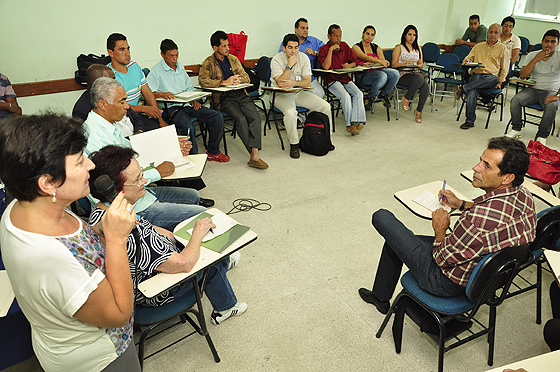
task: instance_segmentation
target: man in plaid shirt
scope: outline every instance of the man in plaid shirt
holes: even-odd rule
[[[465,288],[473,270],[483,256],[507,247],[519,245],[533,241],[535,237],[536,215],[533,199],[529,191],[522,186],[529,164],[529,154],[521,141],[505,137],[491,138],[478,163],[474,168],[472,185],[486,192],[472,202],[460,200],[450,190],[440,191],[443,196],[442,204],[463,211],[450,234],[445,234],[451,222],[449,215],[442,207],[432,213],[432,225],[435,236],[417,236],[403,225],[391,212],[381,209],[372,215],[372,224],[385,239],[372,291],[362,288],[358,292],[363,300],[374,305],[382,314],[386,314],[390,307],[389,301],[393,294],[401,273],[403,263],[407,266],[418,281],[421,288],[434,295],[442,297],[453,297],[465,293]]]

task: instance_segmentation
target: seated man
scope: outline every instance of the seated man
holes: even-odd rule
[[[469,26],[466,30],[464,34],[461,38],[456,39],[455,45],[462,45],[464,44],[470,46],[471,48],[478,43],[482,42],[487,40],[487,34],[488,30],[485,26],[480,24],[480,19],[479,15],[474,14],[469,17]]]
[[[261,146],[261,121],[260,116],[255,105],[244,88],[223,93],[219,92],[212,92],[213,107],[218,110],[222,110],[234,119],[237,133],[241,139],[250,155],[249,166],[259,169],[268,169],[268,164],[258,157]],[[200,70],[199,83],[203,88],[212,88],[237,85],[243,83],[250,83],[250,79],[237,57],[230,55],[228,37],[224,31],[217,31],[211,36],[210,43],[215,52],[204,61]]]
[[[309,58],[311,69],[313,69],[315,61],[319,53],[320,48],[325,44],[317,38],[308,35],[309,31],[308,21],[304,18],[299,18],[295,23],[295,33],[298,38],[300,52],[305,54]],[[320,98],[324,98],[324,92],[323,88],[316,78],[312,74],[310,87],[313,89],[309,91]],[[278,52],[282,52],[284,46],[282,41]]]
[[[85,121],[89,113],[92,109],[90,89],[94,81],[101,77],[115,78],[114,72],[107,66],[99,64],[93,64],[87,68],[86,74],[87,88],[80,97],[73,107],[72,116]],[[144,128],[144,124],[141,117],[129,107],[126,114],[123,119],[115,124],[121,131],[125,137],[129,137],[134,134],[143,132]]]
[[[536,213],[533,199],[529,191],[522,186],[529,164],[529,155],[525,146],[521,141],[505,137],[497,137],[490,140],[477,165],[473,167],[474,171],[472,185],[485,191],[485,194],[477,198],[473,202],[460,200],[450,190],[440,191],[443,198],[443,204],[463,211],[451,232],[446,234],[450,224],[449,214],[442,207],[432,213],[432,225],[435,236],[418,236],[404,226],[391,212],[381,209],[373,214],[372,223],[385,240],[372,291],[362,288],[358,291],[363,300],[374,305],[382,314],[386,314],[390,307],[389,301],[392,297],[400,276],[403,263],[409,268],[423,290],[440,297],[454,297],[465,293],[465,288],[472,272],[484,255],[512,246],[520,245],[534,240],[536,227]]]
[[[0,123],[14,115],[22,115],[22,109],[18,104],[16,99],[16,95],[8,78],[8,77],[0,73]]]
[[[130,48],[125,35],[114,33],[107,38],[107,50],[111,60],[109,67],[115,72],[115,77],[125,88],[127,95],[127,102],[134,111],[144,116],[145,130],[150,130],[169,125],[162,119],[162,112],[159,108],[152,92],[148,86],[143,72],[140,66],[136,62],[131,61]],[[140,95],[143,95],[147,105],[138,105]]]
[[[191,118],[197,118],[207,125],[209,135],[207,155],[209,161],[228,162],[230,157],[220,152],[219,145],[224,132],[224,128],[223,117],[221,113],[203,106],[199,101],[193,101],[188,106],[177,104],[169,103],[169,114],[171,118],[165,118],[169,121],[175,124],[180,134],[187,135],[190,128],[190,139],[193,145],[191,153],[198,154],[198,148],[195,137],[196,136],[195,127],[191,122]],[[179,53],[177,44],[170,39],[166,39],[161,42],[160,49],[161,55],[163,59],[150,71],[147,80],[149,88],[154,94],[156,98],[174,99],[176,94],[181,93],[186,91],[193,92],[194,88],[190,78],[186,72],[182,64],[177,61]]]
[[[293,34],[287,34],[283,40],[283,51],[274,56],[271,63],[271,68],[272,86],[281,88],[296,87],[308,87],[311,83],[311,69],[309,60],[305,54],[299,52],[299,40],[297,35]],[[331,114],[330,105],[325,101],[309,91],[298,91],[296,92],[276,93],[274,106],[284,114],[283,119],[290,143],[290,156],[293,158],[299,158],[300,154],[299,149],[299,138],[297,128],[297,114],[296,106],[304,107],[312,111],[322,112],[329,117],[329,122],[331,119]],[[272,94],[270,98],[272,102]]]
[[[210,218],[198,220],[193,228],[192,237],[186,247],[176,241],[172,232],[152,224],[144,218],[140,216],[138,226],[140,243],[136,241],[132,233],[127,240],[127,253],[132,275],[135,283],[139,283],[160,272],[169,273],[190,272],[199,259],[202,240],[211,228],[216,228]],[[108,200],[95,188],[95,180],[102,175],[107,175],[115,182],[117,192],[123,192],[128,202],[133,204],[146,193],[144,187],[147,181],[143,176],[138,162],[135,158],[136,153],[131,148],[109,145],[92,154],[92,160],[96,166],[90,173],[92,181],[91,193],[101,201],[91,213],[89,221],[90,225],[101,227],[101,219],[108,207]],[[246,303],[238,302],[227,276],[228,266],[234,267],[237,263],[232,261],[241,255],[237,252],[228,257],[209,266],[205,292],[214,308],[211,317],[211,322],[217,325],[233,315],[240,315],[248,308]],[[147,298],[138,290],[135,301],[145,306],[158,306],[168,303],[185,294],[194,291],[192,281],[188,280],[152,298]],[[138,249],[137,242],[142,248]],[[203,278],[201,273],[199,279]]]
[[[333,74],[328,77],[329,81],[328,90],[340,100],[346,124],[346,129],[352,136],[359,135],[361,130],[366,122],[366,117],[362,91],[356,86],[348,74],[338,75]],[[356,67],[360,61],[347,44],[341,41],[342,32],[339,25],[333,24],[328,27],[328,36],[329,42],[320,48],[319,55],[319,61],[324,69],[336,69]]]
[[[556,50],[560,37],[560,32],[555,29],[550,29],[544,35],[542,41],[542,50],[538,51],[530,52],[524,60],[524,65],[520,71],[520,78],[525,79],[529,77],[535,82],[535,85],[524,89],[513,97],[510,103],[512,129],[506,136],[520,139],[522,127],[522,107],[538,103],[543,107],[544,111],[536,137],[537,141],[546,144],[546,140],[549,135],[557,113],[560,94],[560,51]]]
[[[560,289],[556,281],[553,281],[551,284],[549,293],[550,297],[553,318],[547,321],[544,327],[543,332],[544,338],[551,351],[560,350]]]
[[[130,140],[125,139],[120,129],[114,123],[122,120],[129,106],[126,100],[127,96],[122,84],[116,80],[105,77],[101,77],[94,82],[91,88],[91,100],[93,108],[89,114],[84,124],[88,134],[88,143],[83,152],[88,155],[108,145],[117,145],[131,148]],[[149,188],[143,197],[138,200],[134,206],[134,210],[141,216],[158,226],[172,231],[176,225],[186,219],[204,211],[205,207],[199,206],[200,198],[196,190],[184,188],[159,186]],[[159,165],[154,169],[147,170],[144,174],[145,178],[151,183],[174,173],[174,164],[167,161]],[[190,141],[181,145],[184,149],[183,154],[188,153],[191,146]],[[90,195],[88,198],[94,207],[99,201]]]
[[[481,89],[502,89],[502,84],[506,79],[509,72],[510,61],[506,46],[498,41],[501,31],[501,26],[495,23],[491,25],[488,31],[488,40],[483,43],[476,44],[462,62],[473,62],[480,63],[485,67],[478,67],[473,69],[473,74],[468,80],[468,82],[458,87],[455,95],[458,100],[465,94],[467,95],[466,102],[466,121],[459,128],[467,130],[473,127],[476,119],[476,112],[477,98]]]

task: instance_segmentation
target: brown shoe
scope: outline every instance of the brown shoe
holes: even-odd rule
[[[361,123],[356,126],[356,130],[359,132],[361,132],[361,131],[364,126],[364,125],[365,124]]]
[[[346,129],[352,136],[355,136],[360,134],[359,130],[356,129],[358,128],[354,125],[349,125],[351,126],[347,126]]]
[[[463,123],[460,127],[460,129],[467,130],[475,126],[474,125],[473,123],[472,123],[467,122]]]
[[[462,86],[460,84],[455,92],[455,96],[456,100],[460,100],[463,96],[465,93]]]
[[[290,144],[290,157],[296,159],[300,157],[299,145],[298,144],[292,145],[294,144]]]
[[[249,162],[247,164],[251,167],[253,167],[259,169],[267,169],[269,166],[266,162],[261,159],[257,160],[259,161],[249,160]]]

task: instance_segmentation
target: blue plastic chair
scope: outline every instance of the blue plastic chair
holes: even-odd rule
[[[399,90],[406,90],[410,87],[399,83],[397,83],[395,87],[395,90],[393,95],[394,99],[394,104],[396,108],[396,120],[398,120],[399,116],[400,104],[402,101],[400,98],[400,94]],[[389,60],[389,66],[387,67],[392,67],[392,59],[393,51],[394,50],[390,49],[389,50],[385,50],[383,51],[384,55],[384,57],[388,62]]]
[[[534,103],[526,106],[523,106],[522,110],[523,110],[522,128],[527,124],[531,124],[539,126],[540,124],[540,119],[542,119],[542,115],[538,115],[527,111],[527,107],[528,108],[535,110],[542,113],[544,112],[544,108],[538,103]],[[510,125],[512,121],[511,122],[511,118],[506,127],[504,134],[506,134]],[[555,119],[552,125],[551,134],[553,134],[555,130]],[[538,119],[538,121],[533,121],[528,118]],[[535,140],[538,138],[536,133],[534,139]],[[558,132],[557,135],[558,137]]]
[[[536,51],[542,50],[542,44],[540,43],[538,43],[534,45],[533,46],[530,50],[531,52]]]
[[[529,41],[526,37],[520,36],[519,36],[521,43],[520,55],[525,55],[528,53]]]
[[[434,109],[435,96],[440,96],[442,101],[444,97],[454,97],[454,106],[456,102],[454,91],[447,91],[447,85],[453,85],[458,86],[462,83],[460,79],[457,79],[456,75],[459,70],[459,66],[460,62],[458,56],[452,53],[444,53],[439,56],[436,62],[437,66],[442,66],[442,68],[434,68],[438,74],[438,76],[431,79],[432,83],[431,92],[432,92],[431,113]],[[437,88],[437,84],[443,84],[444,88],[438,91]],[[439,77],[439,73],[443,73],[444,77]]]
[[[493,362],[494,343],[496,320],[496,308],[505,300],[507,292],[516,273],[520,262],[526,262],[529,252],[529,244],[506,248],[487,255],[480,260],[473,271],[466,287],[465,294],[451,298],[444,298],[435,296],[423,290],[410,271],[404,274],[401,279],[403,289],[396,298],[375,337],[380,338],[392,314],[395,313],[395,318],[393,324],[393,336],[397,354],[401,351],[404,316],[408,304],[414,302],[422,307],[436,321],[439,331],[439,336],[434,336],[439,345],[438,362],[438,371],[443,372],[443,358],[445,352],[483,335],[488,335],[489,350],[488,355],[488,365],[492,366]],[[482,330],[452,344],[445,346],[447,336],[445,324],[453,320],[464,322],[470,322],[482,305],[488,305],[490,309],[489,320],[487,326],[480,323]]]

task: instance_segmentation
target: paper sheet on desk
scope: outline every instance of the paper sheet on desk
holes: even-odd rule
[[[186,92],[182,92],[175,95],[178,99],[179,98],[187,100],[194,98],[199,98],[197,97],[203,98],[206,94],[203,92],[194,92],[184,91]]]
[[[216,228],[212,228],[213,232],[208,232],[201,241],[206,242],[213,239],[218,236],[222,235],[238,224],[237,222],[223,213],[218,213],[212,217],[212,221],[216,226]],[[193,227],[187,231],[192,237]]]
[[[428,191],[425,191],[411,200],[413,201],[429,210],[434,211],[440,208],[442,208],[448,212],[451,212],[451,208],[449,206],[441,204],[437,196],[432,193]]]
[[[136,135],[130,137],[130,141],[133,149],[139,154],[137,159],[140,165],[143,169],[148,167],[153,164],[158,165],[165,161],[170,161],[174,163],[175,167],[187,166],[190,162],[183,157],[177,137],[176,130],[174,125],[170,125],[166,127],[160,128]],[[188,167],[193,167],[197,165],[191,165]]]
[[[13,290],[6,271],[4,270],[0,270],[0,317],[6,316],[12,304],[15,297]]]

